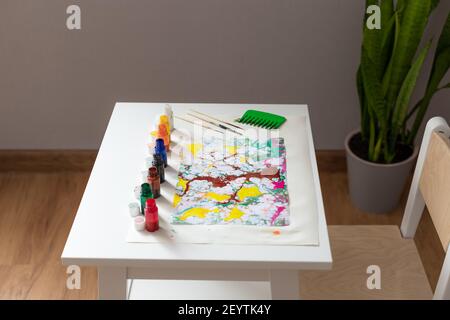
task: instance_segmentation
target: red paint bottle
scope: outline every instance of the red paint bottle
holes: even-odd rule
[[[160,177],[158,173],[157,167],[153,166],[149,168],[148,173],[148,182],[151,187],[151,190],[153,194],[153,198],[158,198],[160,195]]]
[[[147,231],[152,232],[157,231],[159,228],[159,224],[158,209],[156,205],[155,199],[148,199],[146,200],[145,213],[145,226]]]

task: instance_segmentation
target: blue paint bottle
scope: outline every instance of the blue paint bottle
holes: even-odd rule
[[[160,154],[162,158],[164,163],[164,167],[167,167],[167,154],[166,149],[164,144],[164,140],[162,138],[158,138],[157,140],[156,138],[155,150],[155,154]]]

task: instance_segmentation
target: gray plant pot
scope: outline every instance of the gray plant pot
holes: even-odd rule
[[[368,213],[388,213],[397,208],[407,180],[415,164],[418,152],[416,147],[413,153],[407,160],[397,163],[391,164],[380,164],[374,163],[361,159],[353,153],[349,146],[350,139],[360,131],[352,131],[346,138],[345,143],[347,164],[349,187],[350,196],[353,203],[359,209]]]

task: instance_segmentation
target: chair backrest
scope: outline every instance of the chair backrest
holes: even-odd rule
[[[434,295],[434,299],[450,299],[450,256],[449,252],[450,240],[450,129],[447,123],[443,118],[435,117],[428,121],[422,142],[404,215],[401,226],[402,235],[406,238],[413,238],[426,205],[444,249],[447,253],[445,259]]]
[[[450,242],[450,136],[442,130],[432,133],[428,148],[427,153],[420,180],[419,187],[425,203],[444,249],[446,252]]]

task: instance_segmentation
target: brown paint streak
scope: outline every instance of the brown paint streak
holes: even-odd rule
[[[230,175],[223,177],[216,177],[216,178],[208,176],[199,176],[194,178],[186,183],[186,188],[181,196],[185,195],[189,190],[189,185],[192,181],[201,180],[211,182],[213,187],[224,187],[230,182],[240,178],[246,178],[244,183],[250,180],[250,178],[266,178],[270,179],[275,178],[280,178],[280,169],[275,174],[271,175],[262,175],[261,172],[249,172],[245,174],[241,175]],[[183,177],[180,173],[179,177],[183,179]],[[233,199],[236,196],[234,195]]]

